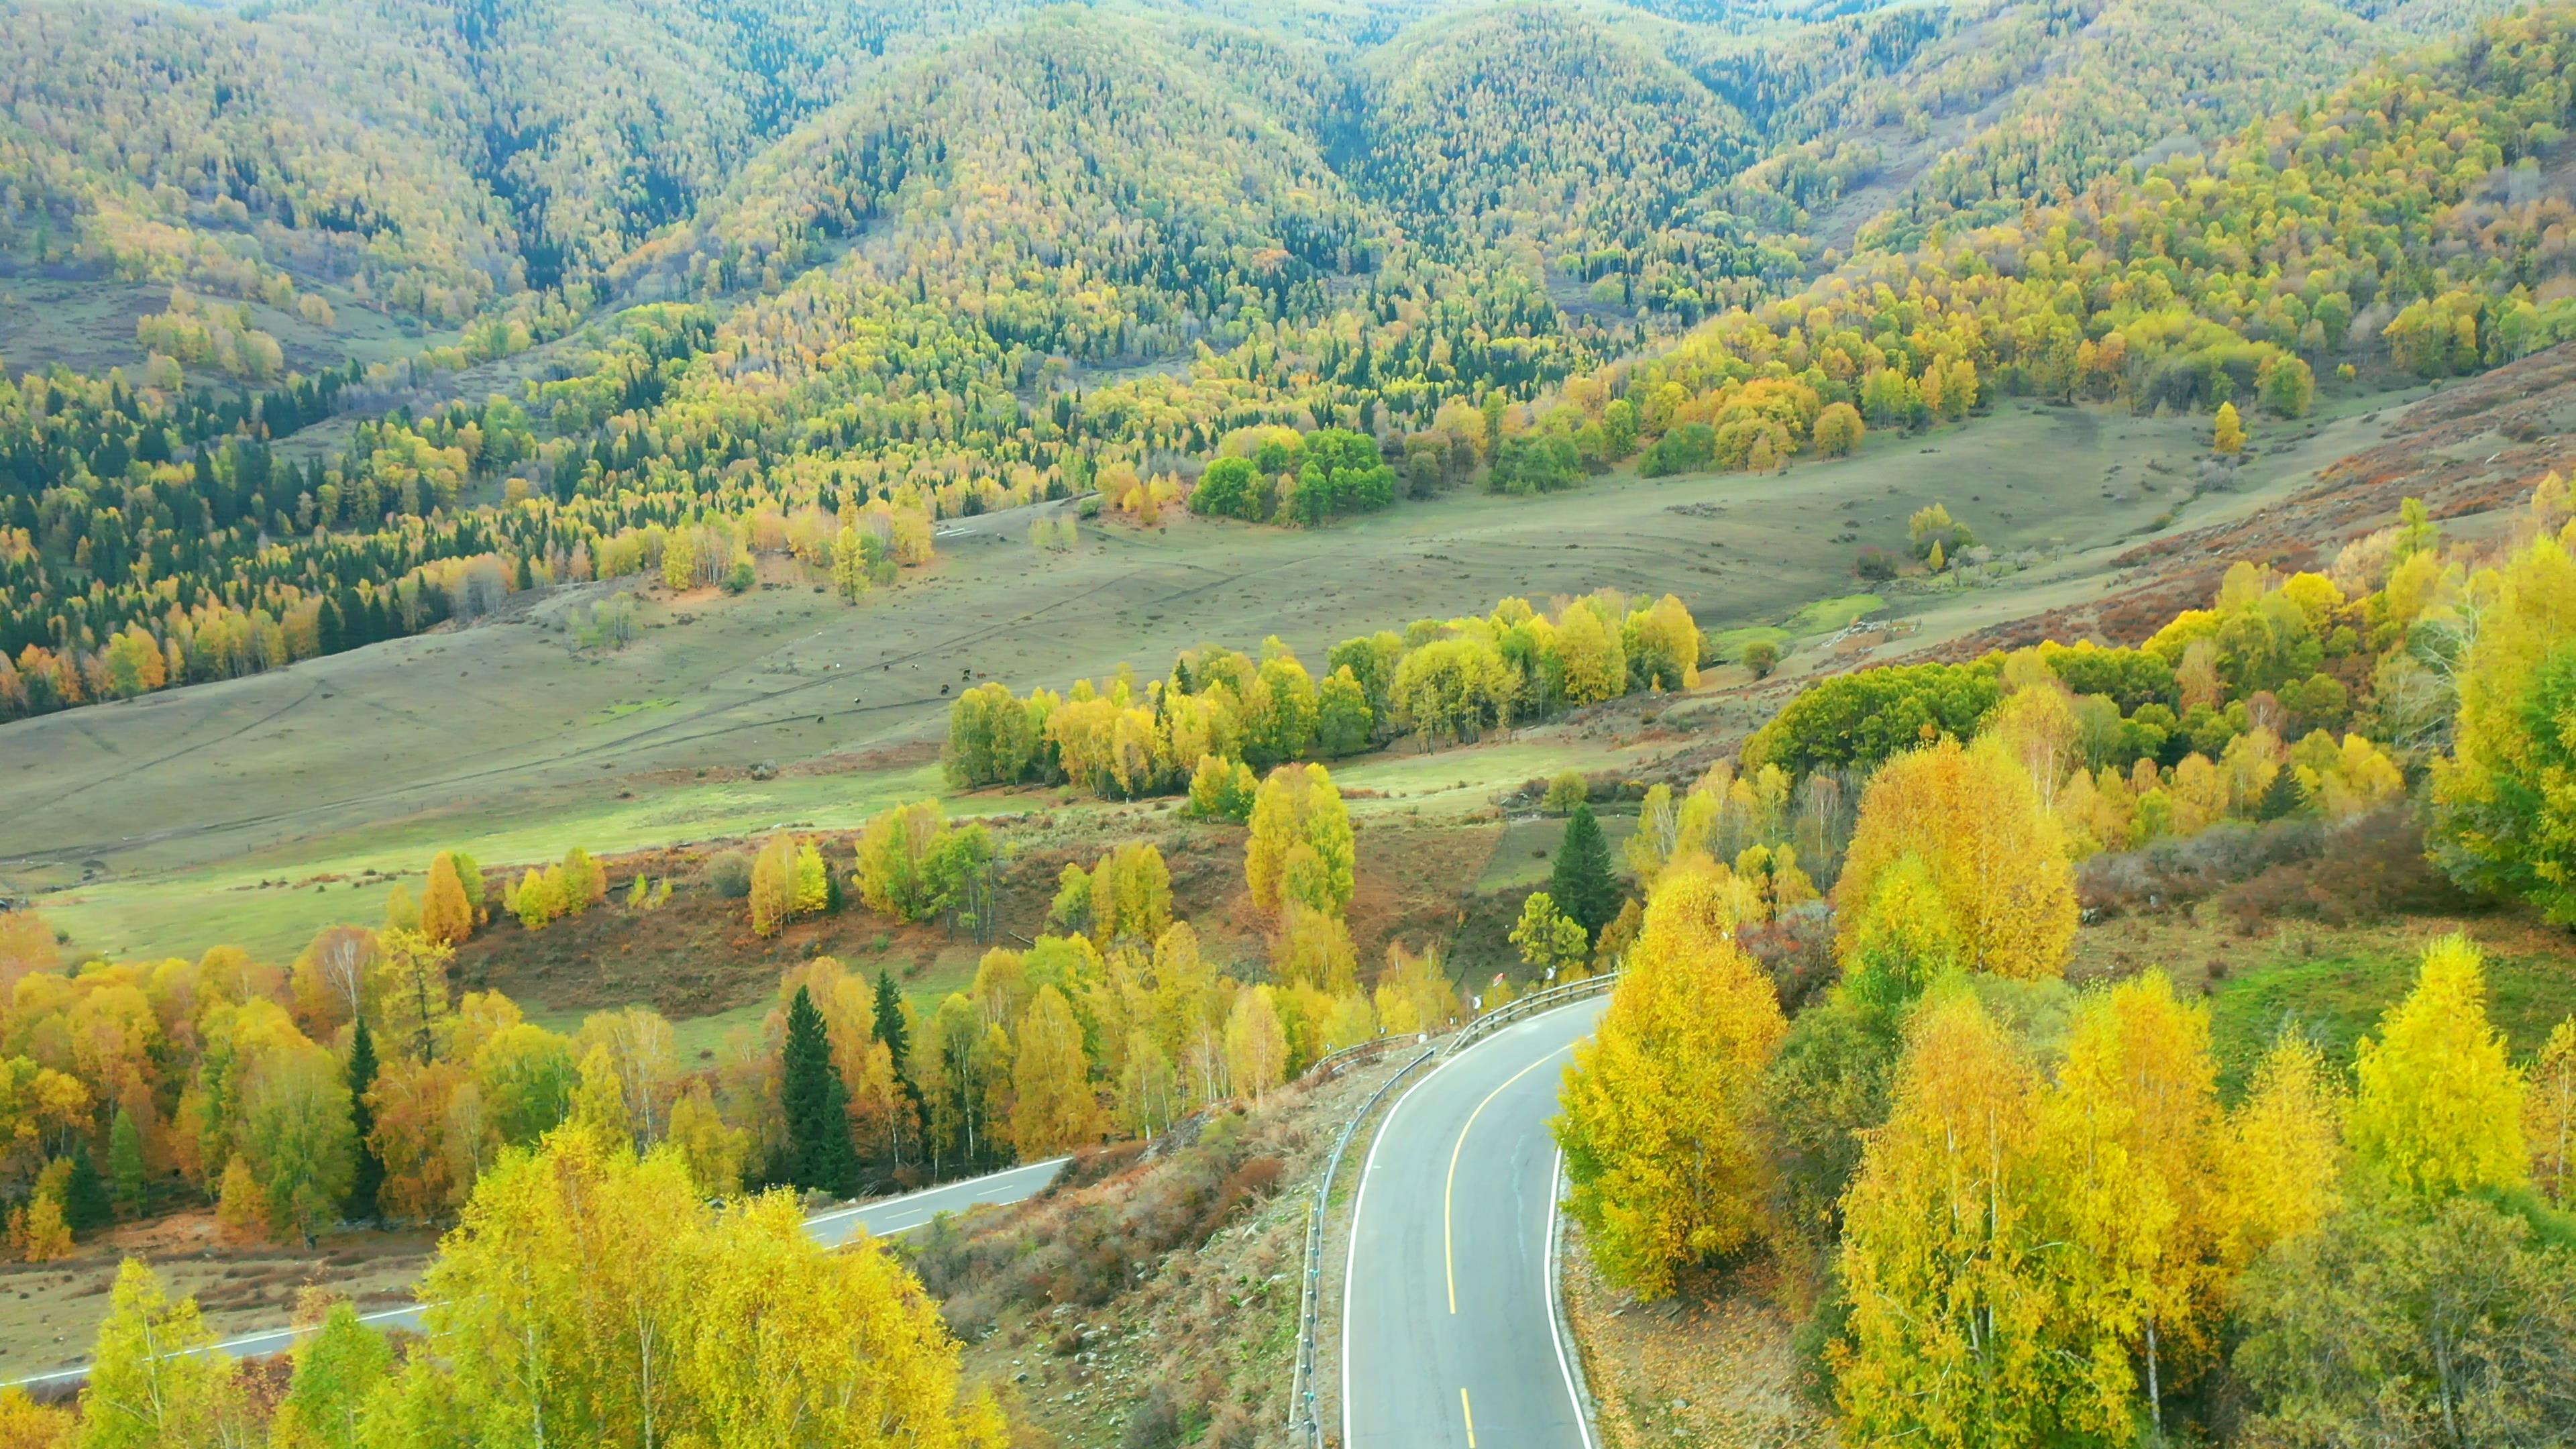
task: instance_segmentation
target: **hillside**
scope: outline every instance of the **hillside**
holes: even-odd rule
[[[0,0],[0,1299],[0,1362],[75,1371],[0,1389],[0,1446],[906,1443],[920,1449],[1246,1449],[1594,1437],[1607,1444],[2528,1445],[2576,1443],[2576,520],[2576,0],[1095,0]]]

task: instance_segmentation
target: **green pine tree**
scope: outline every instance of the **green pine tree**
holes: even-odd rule
[[[114,1116],[110,1131],[109,1164],[112,1194],[117,1211],[128,1217],[138,1216],[142,1210],[146,1181],[142,1137],[138,1124],[124,1107],[120,1106]]]
[[[873,1025],[876,1037],[887,1046],[891,1056],[896,1083],[903,1096],[905,1109],[911,1114],[910,1132],[896,1137],[895,1152],[899,1159],[906,1134],[916,1141],[924,1125],[924,1100],[922,1092],[910,1074],[909,1028],[902,1006],[901,995],[889,972],[882,968],[876,984]]]
[[[362,1015],[355,1023],[347,1074],[351,1094],[353,1127],[358,1151],[345,1213],[352,1221],[372,1221],[379,1217],[379,1192],[385,1176],[385,1167],[371,1139],[373,1123],[368,1095],[377,1076],[378,1064],[370,1029]]]
[[[902,1008],[900,993],[889,972],[881,968],[875,987],[873,1027],[877,1038],[887,1046],[894,1061],[898,1076],[904,1075],[909,1057],[908,1028]]]
[[[77,1234],[109,1225],[115,1218],[106,1183],[97,1169],[86,1143],[76,1143],[70,1155],[71,1169],[65,1188],[63,1207],[66,1224]]]
[[[1572,809],[1553,867],[1549,892],[1562,912],[1584,928],[1587,941],[1598,940],[1600,929],[1617,916],[1622,898],[1604,837],[1589,804],[1578,804]]]
[[[789,1011],[782,1063],[782,1104],[786,1137],[786,1178],[793,1186],[847,1195],[855,1190],[858,1166],[847,1120],[847,1089],[832,1059],[824,1023],[807,990],[800,987]]]

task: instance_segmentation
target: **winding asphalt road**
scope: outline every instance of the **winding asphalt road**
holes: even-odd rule
[[[1573,1044],[1590,1032],[1606,1001],[1598,998],[1533,1016],[1465,1049],[1408,1089],[1391,1110],[1368,1155],[1354,1209],[1342,1329],[1343,1449],[1591,1449],[1575,1395],[1571,1351],[1558,1330],[1553,1255],[1560,1156],[1548,1129]]]
[[[1052,1183],[1066,1159],[1058,1158],[904,1195],[876,1200],[815,1215],[806,1220],[807,1232],[825,1247],[839,1247],[863,1229],[879,1237],[895,1236],[926,1225],[942,1213],[960,1213],[972,1207],[1016,1203],[1037,1194]],[[217,1350],[241,1359],[285,1353],[294,1346],[294,1330],[273,1328],[217,1343]],[[423,1305],[412,1304],[362,1315],[362,1321],[377,1327],[418,1329]],[[89,1367],[85,1364],[13,1381],[28,1388],[84,1382]]]

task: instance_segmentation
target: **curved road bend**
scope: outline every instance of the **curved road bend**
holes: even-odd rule
[[[808,1233],[825,1247],[839,1247],[864,1229],[879,1237],[898,1235],[926,1225],[941,1213],[960,1213],[977,1206],[1013,1204],[1034,1196],[1052,1183],[1066,1159],[1061,1157],[980,1177],[821,1213],[805,1220]],[[261,1331],[222,1341],[215,1348],[234,1357],[259,1357],[287,1352],[294,1346],[295,1331],[281,1328]],[[422,1305],[411,1304],[361,1315],[364,1323],[385,1328],[418,1329]],[[80,1382],[86,1379],[87,1364],[13,1381],[28,1387]]]
[[[1574,1043],[1589,1034],[1607,999],[1595,998],[1506,1027],[1439,1066],[1396,1101],[1370,1150],[1355,1207],[1342,1311],[1343,1449],[1590,1449],[1555,1311],[1552,1252],[1559,1156],[1547,1126]]]

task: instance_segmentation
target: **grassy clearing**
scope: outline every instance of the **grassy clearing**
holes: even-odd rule
[[[2223,1097],[2238,1100],[2265,1050],[2285,1026],[2309,1035],[2338,1067],[2349,1069],[2357,1042],[2375,1031],[2382,1014],[2412,990],[2423,951],[2431,941],[2454,930],[2465,931],[2485,952],[2490,1018],[2519,1057],[2536,1051],[2556,1023],[2576,1012],[2576,943],[2521,916],[2508,914],[2461,919],[2409,918],[2341,928],[2304,921],[2279,921],[2268,935],[2248,939],[2231,920],[2208,908],[2198,913],[2118,918],[2080,932],[2070,979],[2084,986],[2154,968],[2166,972],[2180,993],[2207,1001]]]
[[[2312,935],[2291,930],[2264,947],[2247,951],[2210,998],[2213,1046],[2229,1096],[2241,1092],[2265,1050],[2284,1028],[2308,1034],[2334,1063],[2350,1064],[2361,1039],[2375,1035],[2383,1013],[2413,990],[2424,941],[2441,923],[2421,923],[2406,929]],[[2532,932],[2473,929],[2487,947],[2488,1014],[2517,1057],[2535,1053],[2558,1022],[2576,1013],[2576,965],[2562,940],[2551,944]]]
[[[1859,593],[1814,601],[1778,624],[1741,626],[1712,632],[1703,639],[1703,656],[1709,661],[1740,662],[1746,647],[1757,642],[1768,642],[1785,654],[1797,641],[1835,633],[1884,607],[1885,601],[1875,593]]]
[[[2134,533],[2171,501],[2140,490],[2114,503],[2093,496],[2106,477],[2199,453],[2196,422],[2007,404],[1975,426],[1873,440],[1861,457],[1768,476],[1612,477],[1549,499],[1456,495],[1312,533],[1178,519],[1162,530],[1097,529],[1071,554],[1035,554],[1021,541],[1026,519],[995,514],[943,538],[941,562],[851,609],[776,568],[750,595],[658,601],[636,646],[609,658],[577,656],[551,623],[584,595],[557,596],[516,620],[374,647],[278,672],[0,727],[0,890],[29,892],[89,950],[190,955],[219,940],[289,951],[321,923],[380,912],[382,884],[296,893],[234,889],[265,880],[422,869],[434,850],[460,845],[488,862],[551,859],[573,842],[608,851],[763,830],[786,821],[845,827],[893,801],[940,790],[931,752],[956,690],[986,678],[1024,690],[1131,665],[1157,674],[1177,649],[1209,639],[1250,647],[1276,633],[1314,661],[1348,634],[1486,607],[1508,593],[1540,599],[1601,586],[1681,596],[1712,631],[1759,625],[1825,632],[1864,606],[1848,589],[1852,543],[1897,544],[1912,510],[1942,500],[2001,547],[2094,546]],[[1655,749],[1542,729],[1484,747],[1354,762],[1343,778],[1416,810],[1471,808],[1524,779],[1564,768],[1626,771]],[[2002,587],[1937,607],[2006,617],[2036,595]]]
[[[1474,887],[1479,893],[1542,886],[1549,880],[1566,825],[1562,818],[1545,816],[1509,823],[1485,871],[1478,877]],[[1615,864],[1619,861],[1627,839],[1634,834],[1638,822],[1635,814],[1604,814],[1598,819]]]

